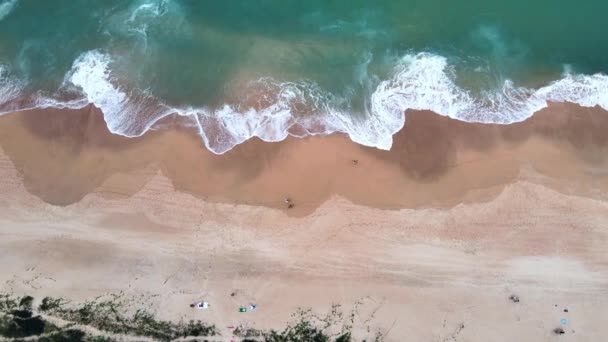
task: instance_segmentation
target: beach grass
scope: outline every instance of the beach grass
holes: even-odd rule
[[[167,341],[202,338],[206,341],[223,340],[216,326],[197,320],[175,322],[157,319],[154,314],[143,309],[135,309],[135,313],[129,314],[132,308],[126,308],[130,302],[120,294],[79,303],[74,303],[63,298],[44,297],[34,309],[35,298],[27,295],[22,297],[6,294],[0,294],[0,337],[19,340],[37,338],[38,341],[116,341],[126,336],[146,338],[156,341]],[[324,342],[351,342],[351,324],[346,324],[336,333],[329,332],[336,324],[341,322],[343,315],[338,306],[333,306],[331,311],[326,316],[320,317],[313,315],[310,309],[300,309],[293,315],[294,321],[281,330],[260,330],[249,328],[238,327],[231,333],[242,341],[259,341],[278,342],[301,341]],[[59,318],[64,324],[51,323]]]

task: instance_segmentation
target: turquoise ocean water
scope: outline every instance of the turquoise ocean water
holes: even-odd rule
[[[608,1],[530,0],[493,1],[487,0],[185,0],[0,0],[0,113],[35,107],[58,107],[79,108],[92,103],[101,109],[112,133],[138,137],[167,115],[182,115],[182,121],[198,129],[205,147],[220,154],[255,135],[267,141],[283,140],[288,134],[299,136],[345,131],[354,142],[389,150],[393,134],[406,123],[405,109],[427,109],[464,121],[509,123],[523,120],[544,107],[547,101],[570,101],[586,106],[608,107],[608,34],[605,23]]]

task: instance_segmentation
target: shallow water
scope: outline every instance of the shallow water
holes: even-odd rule
[[[139,136],[165,116],[178,113],[198,128],[205,146],[219,154],[255,135],[269,141],[283,140],[288,134],[297,135],[345,132],[356,142],[388,150],[393,134],[403,126],[407,109],[428,109],[460,120],[505,123],[522,121],[546,105],[546,101],[571,101],[586,106],[608,106],[608,35],[603,24],[608,2],[597,0],[581,2],[547,0],[527,1],[365,0],[246,0],[206,1],[184,0],[64,0],[58,1],[0,0],[0,113],[33,107],[81,107],[91,102],[102,109],[111,132],[128,136]]]

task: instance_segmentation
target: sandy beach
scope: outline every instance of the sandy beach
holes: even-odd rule
[[[234,326],[281,330],[299,308],[310,308],[315,315],[326,315],[338,304],[346,322],[353,312],[353,340],[416,341],[605,341],[602,323],[608,315],[608,113],[600,109],[556,103],[523,122],[504,125],[465,123],[425,111],[408,112],[406,125],[395,137],[391,152],[360,146],[339,134],[269,143],[253,139],[220,156],[207,151],[194,131],[173,127],[154,130],[137,139],[110,134],[99,111],[92,106],[82,110],[39,110],[3,115],[0,122],[0,292],[37,297],[54,296],[80,301],[115,293],[146,300],[147,307],[164,320],[197,319],[216,324],[222,333],[216,340],[231,341]],[[191,309],[188,304],[202,299],[211,303],[208,310]],[[238,307],[257,303],[255,312],[239,313]],[[564,335],[554,334],[555,327],[563,327]],[[509,299],[513,294],[521,299],[517,303]]]

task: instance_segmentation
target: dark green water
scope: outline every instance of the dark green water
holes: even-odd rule
[[[608,2],[603,0],[570,1],[410,0],[223,0],[60,0],[54,1],[0,0],[0,113],[25,107],[46,106],[80,107],[91,101],[103,110],[111,131],[128,136],[140,135],[162,117],[178,112],[198,127],[205,145],[219,154],[254,135],[270,141],[281,140],[288,134],[347,132],[355,142],[389,149],[392,134],[403,125],[406,108],[427,109],[462,120],[506,123],[523,120],[544,106],[547,100],[576,102],[584,106],[608,106],[608,34],[605,25]]]

